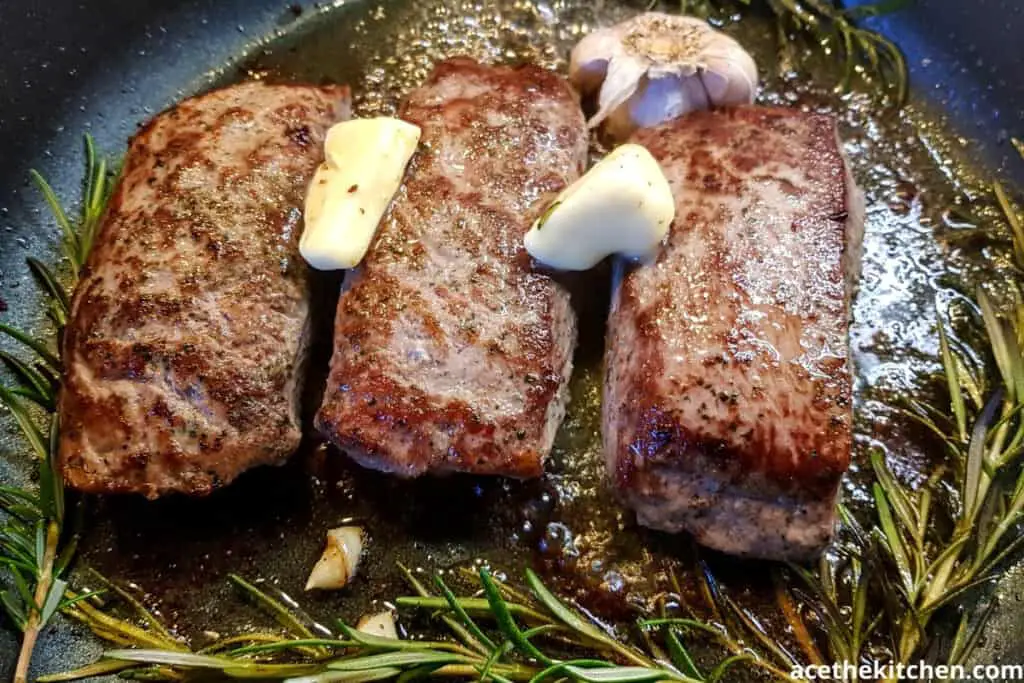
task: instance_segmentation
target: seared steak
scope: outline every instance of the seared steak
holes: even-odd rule
[[[567,292],[547,275],[533,270],[521,240],[547,199],[581,174],[586,158],[587,132],[577,99],[561,77],[535,66],[512,68],[482,66],[465,58],[441,63],[425,85],[409,95],[401,116],[422,128],[422,144],[368,254],[358,269],[348,274],[337,310],[334,354],[318,426],[329,439],[364,466],[408,476],[447,470],[526,477],[539,476],[563,414],[575,335],[575,321]]]
[[[322,142],[327,126],[349,115],[348,90],[342,87],[271,86],[251,83],[224,88],[186,101],[156,117],[132,139],[124,167],[75,296],[64,342],[65,384],[60,399],[60,462],[66,481],[75,488],[96,492],[140,492],[152,498],[166,492],[207,493],[256,464],[279,462],[294,450],[300,439],[299,412],[301,360],[308,309],[307,270],[298,253],[302,205],[307,184],[322,157]]]
[[[831,538],[837,486],[850,461],[852,412],[848,336],[852,288],[858,266],[863,227],[862,202],[848,172],[831,117],[792,110],[750,107],[697,114],[635,134],[633,141],[647,147],[660,162],[676,198],[677,217],[656,263],[631,268],[622,264],[609,323],[603,417],[604,445],[609,471],[624,500],[636,510],[640,524],[668,531],[687,530],[702,544],[730,553],[771,558],[806,559],[821,551]]]

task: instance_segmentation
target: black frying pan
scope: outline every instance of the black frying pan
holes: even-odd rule
[[[27,178],[30,167],[41,170],[62,197],[74,196],[81,174],[80,135],[91,131],[100,148],[119,153],[138,124],[182,96],[208,86],[258,41],[306,21],[320,10],[314,3],[277,0],[48,0],[0,0],[0,283],[0,319],[33,329],[43,317],[37,293],[24,262],[26,255],[52,256],[57,234]],[[986,168],[1022,180],[1024,168],[1007,142],[1011,135],[1024,138],[1024,1],[1014,0],[918,0],[915,6],[876,23],[905,50],[910,65],[915,101],[943,110],[965,139],[964,145]],[[177,558],[195,566],[176,586],[156,586],[173,607],[176,595],[193,589],[215,591],[222,567],[210,557],[228,549],[245,554],[250,544],[273,542],[278,512],[261,510],[260,497],[274,492],[288,526],[322,527],[320,516],[338,513],[329,504],[310,511],[305,504],[311,493],[305,472],[259,476],[213,503],[176,503],[145,512],[141,503],[116,504],[113,514],[119,519],[108,539],[144,566],[147,553],[159,553],[125,532],[135,516],[147,531],[164,534],[183,518],[195,530],[203,527],[205,515],[236,514],[240,522],[212,521],[206,538],[193,540],[189,550],[206,556]],[[37,655],[38,672],[59,670],[92,660],[99,646],[86,634],[59,623],[44,638]],[[441,493],[423,488],[401,491],[432,512],[453,507],[451,519],[471,517],[494,491],[445,483]],[[1005,636],[990,639],[981,661],[1003,656],[1020,661],[1024,651],[1023,633],[1024,615],[1010,598],[998,612],[991,631]],[[0,481],[21,481],[29,467],[11,451],[13,429],[0,432]],[[12,632],[0,629],[0,680],[12,675],[16,639]],[[425,526],[420,531],[438,562],[459,559]],[[287,546],[301,566],[315,554],[317,531],[298,547]],[[394,494],[388,484],[373,480],[375,504],[382,510]],[[351,0],[332,10],[358,17],[372,4]],[[224,614],[184,615],[183,621],[220,623]],[[275,569],[254,562],[246,568],[257,575]],[[1009,597],[1024,589],[1008,582],[1001,589]],[[406,519],[394,522],[415,531],[417,521]],[[102,549],[93,549],[92,561],[102,564]],[[456,529],[470,537],[481,529]],[[464,524],[487,527],[487,519]],[[384,1],[385,9],[406,4]],[[539,500],[534,489],[525,498]]]

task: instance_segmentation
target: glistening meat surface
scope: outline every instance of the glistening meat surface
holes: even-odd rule
[[[337,311],[334,352],[327,388],[317,422],[322,433],[362,465],[407,476],[445,470],[527,477],[539,476],[563,415],[576,331],[568,293],[545,274],[534,270],[522,245],[522,238],[549,198],[581,174],[586,157],[587,137],[583,116],[575,96],[562,77],[532,65],[515,68],[484,66],[464,58],[441,63],[425,85],[410,94],[401,116],[422,128],[421,148],[412,161],[404,183],[360,268],[347,277]]]
[[[340,87],[271,86],[253,82],[221,89],[186,101],[157,116],[133,138],[117,185],[74,298],[64,342],[66,377],[60,400],[61,435],[59,457],[64,477],[72,487],[94,492],[138,492],[153,497],[167,492],[206,493],[255,465],[282,461],[300,441],[299,398],[308,309],[307,269],[297,253],[305,188],[322,157],[322,142],[327,126],[349,115],[348,90]]]
[[[747,107],[692,115],[636,134],[632,140],[647,147],[660,163],[673,190],[678,212],[667,241],[655,263],[637,267],[620,265],[607,338],[603,431],[608,469],[616,487],[644,525],[668,531],[689,531],[703,544],[731,553],[772,558],[804,559],[820,552],[831,538],[838,485],[850,459],[852,419],[848,324],[863,230],[863,207],[843,158],[832,118],[793,110]]]

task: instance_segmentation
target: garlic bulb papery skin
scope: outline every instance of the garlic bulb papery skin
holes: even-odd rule
[[[321,589],[328,590],[342,588],[355,576],[362,553],[364,542],[364,533],[361,527],[346,526],[328,530],[327,535],[327,545],[322,555],[313,568],[306,583],[305,590]]]
[[[585,96],[598,92],[598,110],[588,122],[589,127],[602,126],[606,136],[622,141],[637,128],[653,126],[696,110],[753,103],[758,87],[757,67],[753,59],[737,41],[695,17],[648,12],[608,28],[598,29],[581,40],[572,51],[570,63],[570,81]]]
[[[379,613],[365,615],[360,618],[356,626],[356,630],[374,636],[393,639],[398,639],[398,635],[396,626],[392,612],[388,611],[384,611]]]

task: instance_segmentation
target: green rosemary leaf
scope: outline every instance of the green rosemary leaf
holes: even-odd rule
[[[75,271],[81,267],[80,256],[81,252],[78,234],[72,225],[52,188],[42,175],[35,170],[31,170],[30,175],[40,191],[49,207],[62,233],[62,242],[65,246],[65,254],[70,260]]]
[[[912,600],[918,589],[911,569],[907,551],[900,531],[896,526],[892,518],[890,506],[886,493],[879,484],[875,483],[871,488],[874,496],[882,537],[891,557],[895,563],[906,594]]]
[[[63,546],[60,550],[55,561],[54,570],[55,574],[59,575],[63,575],[74,558],[75,553],[77,550],[79,535],[77,532],[69,535]]]
[[[115,660],[102,659],[97,662],[71,671],[42,676],[36,679],[37,683],[56,683],[79,680],[117,673],[135,665],[134,663]]]
[[[395,603],[398,607],[404,607],[438,611],[436,610],[446,611],[451,608],[444,597],[429,596],[403,596],[396,598]],[[489,602],[485,598],[467,597],[458,597],[459,605],[470,615],[477,616],[492,616]],[[550,619],[535,610],[520,604],[506,602],[508,610],[516,617],[530,623],[549,623]]]
[[[966,441],[967,435],[967,419],[966,408],[963,398],[957,364],[950,349],[945,326],[940,316],[938,325],[938,329],[941,355],[947,379],[947,384],[950,394],[951,407],[955,417],[959,436],[962,441]]]
[[[4,334],[27,347],[36,353],[40,358],[43,361],[59,374],[61,365],[60,360],[47,348],[45,344],[18,329],[6,324],[0,323],[0,334]]]
[[[443,668],[446,665],[432,664],[427,664],[407,669],[401,672],[396,679],[396,683],[410,683],[427,679],[439,669]]]
[[[439,575],[434,575],[434,581],[436,586],[450,606],[457,617],[473,637],[477,641],[485,647],[487,652],[495,650],[495,645],[482,631],[462,607],[456,597],[442,579]]]
[[[547,609],[560,621],[571,629],[599,642],[608,642],[610,639],[608,635],[586,620],[573,610],[568,608],[546,588],[536,573],[527,568],[526,573],[527,584],[540,602]]]
[[[35,602],[33,592],[29,587],[28,579],[25,574],[18,572],[12,573],[12,582],[22,602],[26,607],[26,615],[38,611],[38,607]]]
[[[152,649],[123,649],[107,651],[104,656],[110,659],[154,665],[164,665],[177,668],[218,670],[234,678],[251,677],[246,674],[254,674],[258,677],[268,677],[281,678],[315,672],[319,667],[307,664],[266,664],[218,656],[202,655],[187,652]]]
[[[976,420],[972,432],[965,468],[965,474],[962,494],[964,510],[964,519],[973,520],[982,502],[980,498],[982,481],[984,475],[983,468],[985,456],[985,444],[989,427],[1002,400],[1002,391],[1000,390],[991,397],[980,415]]]
[[[297,618],[293,612],[281,603],[238,575],[234,574],[229,574],[230,581],[240,588],[254,600],[257,604],[265,609],[285,628],[299,638],[314,638],[314,634]]]
[[[400,668],[428,664],[448,664],[473,662],[470,658],[455,653],[424,650],[422,651],[400,651],[341,659],[330,662],[326,665],[328,669],[339,671],[362,671],[390,667]]]
[[[903,530],[915,536],[918,528],[917,511],[910,501],[904,489],[895,479],[885,462],[884,454],[878,450],[873,450],[870,455],[871,464],[879,485],[884,493]]]
[[[722,595],[725,604],[750,634],[769,652],[781,663],[788,668],[798,664],[791,654],[786,651],[784,647],[768,636],[763,627],[749,611],[739,606],[728,596]]]
[[[977,574],[986,575],[994,571],[999,564],[1009,556],[1015,554],[1017,550],[1024,546],[1024,535],[1021,535],[1011,541],[1001,550],[997,552],[989,558],[977,569]],[[1015,519],[1010,523],[1015,523]]]
[[[509,641],[504,641],[498,646],[494,648],[482,667],[478,668],[480,682],[485,683],[490,679],[492,670],[496,663],[505,657],[515,646]],[[533,683],[535,679],[531,679],[530,683]]]
[[[333,649],[343,649],[353,647],[358,645],[357,641],[318,638],[306,639],[280,640],[279,636],[267,634],[273,638],[273,642],[251,644],[230,650],[230,656],[235,657],[244,655],[270,653],[311,647]]]
[[[665,638],[671,660],[684,676],[688,676],[699,681],[704,681],[705,679],[703,675],[697,667],[693,659],[676,635],[674,630],[670,628],[665,631]]]
[[[846,644],[852,642],[854,638],[838,603],[824,587],[821,580],[810,573],[806,568],[790,563],[787,567],[796,575],[813,594],[813,598],[809,596],[802,599],[811,610],[815,612],[821,622],[826,625],[828,633],[835,636],[834,642]],[[807,596],[801,591],[794,588],[794,593],[798,596]],[[844,658],[852,659],[850,652],[843,652]]]
[[[45,626],[60,606],[64,592],[67,587],[67,581],[55,577],[40,611],[40,625]]]
[[[458,639],[469,648],[486,656],[489,650],[485,644],[481,642],[454,617],[448,614],[442,613],[439,617]],[[435,598],[407,567],[399,563],[399,567],[407,581],[421,598],[412,598],[412,600],[420,600],[431,601]],[[445,608],[440,606],[435,609],[442,610]],[[460,601],[460,608],[465,610]],[[397,605],[403,606],[400,600]],[[442,598],[446,604],[448,599]]]
[[[33,389],[22,387],[10,389],[10,393],[33,403],[43,409],[48,411],[54,409],[53,405],[46,397],[41,395]]]
[[[145,667],[136,666],[125,670],[118,674],[119,678],[135,681],[178,681],[182,679],[181,675],[176,673],[168,667],[157,666]]]
[[[101,596],[105,594],[105,591],[99,590],[95,591],[91,591],[78,595],[65,590],[61,593],[66,596],[71,595],[74,597],[66,597],[60,602],[59,609],[63,610],[71,608],[79,602]]]
[[[1015,335],[1008,334],[1006,327],[996,312],[995,308],[990,299],[982,289],[977,292],[977,302],[980,309],[995,359],[1010,401],[1013,402],[1017,394],[1024,395],[1024,387],[1018,392],[1019,385],[1024,382],[1024,378],[1019,368],[1021,364],[1019,347],[1017,345]]]
[[[996,199],[1010,226],[1014,247],[1014,253],[1018,266],[1024,269],[1024,219],[1009,197],[1001,183],[997,182],[993,184],[993,189]]]
[[[35,550],[35,529],[43,522],[35,522],[30,525],[26,524],[19,525],[9,524],[4,526],[2,537],[5,549],[4,560],[11,560],[11,566],[21,567],[26,573],[35,574],[38,570],[38,562]]]
[[[403,640],[383,637],[359,631],[339,621],[338,627],[345,638],[366,647],[387,650],[435,650],[462,651],[461,647],[455,643],[447,642],[420,640]]]
[[[57,452],[54,442],[55,428],[51,428],[50,449],[44,459],[38,464],[39,474],[39,496],[41,507],[46,517],[50,519],[52,523],[59,525],[63,522],[65,509],[64,498],[63,481],[60,474],[56,469],[53,459]],[[51,422],[56,422],[56,415]]]
[[[11,620],[20,631],[24,631],[26,627],[27,615],[23,604],[12,590],[6,590],[0,593],[0,601]]]
[[[591,669],[598,668],[615,668],[614,664],[605,660],[583,659],[575,659],[556,663],[540,671],[530,679],[529,683],[540,683],[547,679],[568,671],[571,667],[575,667]]]
[[[156,616],[131,594],[96,571],[89,568],[88,574],[107,590],[111,591],[130,607],[141,621],[156,634],[170,642],[174,642],[178,640]],[[93,594],[98,593],[94,590]]]
[[[683,628],[691,628],[702,631],[717,638],[724,636],[721,629],[708,623],[688,618],[659,618],[661,619],[640,620],[639,625],[644,628],[663,626],[675,626]]]
[[[376,670],[362,671],[326,671],[314,674],[289,678],[287,683],[367,683],[371,681],[384,680],[395,678],[403,673],[399,668],[381,668]]]
[[[521,653],[546,665],[552,665],[556,661],[544,654],[525,637],[515,621],[489,572],[486,568],[481,568],[479,575],[486,596],[499,628]]]
[[[975,620],[975,625],[968,630],[969,613],[965,612],[961,617],[957,632],[950,649],[950,655],[947,662],[952,665],[959,665],[965,663],[980,643],[986,625],[993,613],[998,603],[991,599]]]
[[[565,667],[565,672],[577,680],[587,683],[644,683],[650,681],[657,681],[672,680],[688,682],[692,680],[673,673],[665,669],[635,666],[603,667],[595,667],[587,668],[569,665]]]
[[[64,613],[88,626],[93,632],[112,642],[145,650],[156,650],[178,652],[186,652],[187,648],[175,639],[169,639],[158,633],[152,633],[130,622],[105,613],[86,600],[82,600],[69,607]],[[70,591],[65,594],[72,600],[77,597],[76,593]]]
[[[625,645],[620,641],[604,632],[591,622],[585,619],[576,611],[569,608],[563,603],[545,586],[536,573],[527,568],[526,573],[527,584],[540,603],[558,619],[573,631],[617,653],[629,661],[640,666],[650,666],[652,662],[632,648]]]
[[[19,383],[34,390],[46,399],[48,403],[53,403],[54,395],[50,383],[34,368],[11,354],[0,350],[0,360],[11,372]]]
[[[5,405],[14,418],[36,455],[40,462],[46,461],[48,455],[46,439],[19,398],[4,387],[0,385],[0,404]]]
[[[287,663],[265,663],[237,661],[236,666],[222,669],[223,674],[234,679],[248,679],[262,681],[280,679],[290,680],[298,676],[303,676],[318,673],[322,668],[319,664]]]
[[[756,658],[746,653],[732,656],[719,663],[709,674],[707,678],[707,683],[715,683],[721,680],[724,675],[733,667],[741,663],[756,662]]]
[[[30,270],[39,282],[53,299],[65,317],[70,313],[70,302],[66,290],[58,281],[56,277],[50,269],[40,261],[33,257],[28,257],[26,260]]]
[[[923,610],[933,611],[938,609],[955,601],[963,595],[975,588],[991,583],[999,577],[990,575],[974,579],[958,585],[954,588],[948,589],[937,599],[922,606]]]

